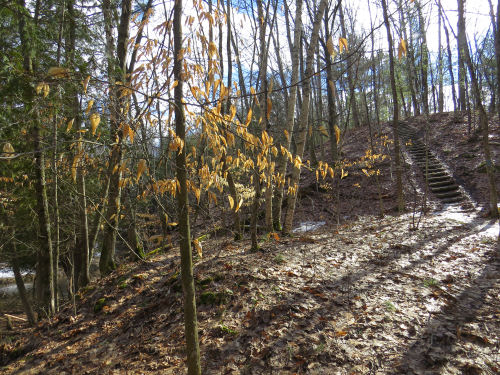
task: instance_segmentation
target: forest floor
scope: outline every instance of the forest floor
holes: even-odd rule
[[[430,196],[426,215],[419,215],[423,188],[419,174],[408,159],[405,182],[409,212],[394,216],[395,198],[391,188],[391,166],[388,160],[379,163],[381,193],[386,216],[379,217],[378,191],[372,177],[367,178],[359,165],[346,168],[350,175],[339,182],[338,197],[326,186],[317,183],[314,175],[305,173],[301,181],[303,188],[295,226],[303,228],[291,237],[263,236],[260,251],[250,253],[248,240],[237,242],[225,236],[203,240],[203,258],[194,260],[203,374],[499,374],[500,370],[500,252],[497,242],[499,224],[484,217],[480,162],[481,153],[473,151],[480,142],[450,131],[449,116],[435,120],[431,117],[436,144],[449,137],[451,153],[443,143],[438,153],[457,177],[464,173],[464,188],[473,199],[461,205],[444,207]],[[175,248],[164,254],[159,254],[144,262],[122,264],[113,274],[92,284],[79,294],[75,314],[71,305],[66,305],[58,315],[32,329],[16,325],[18,335],[3,336],[0,346],[0,374],[185,374],[182,302],[178,252]],[[353,160],[360,157],[366,149],[368,130],[363,128],[345,136],[344,156]],[[466,163],[454,163],[455,155],[471,154]],[[492,142],[500,141],[499,126],[495,124]],[[410,125],[423,126],[423,120],[416,118]],[[319,220],[326,224],[309,231]],[[453,128],[467,125],[453,121]]]

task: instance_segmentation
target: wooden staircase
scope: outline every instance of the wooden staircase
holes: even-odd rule
[[[444,204],[457,204],[461,202],[465,199],[458,185],[453,178],[447,171],[443,164],[439,161],[428,147],[422,142],[415,129],[405,123],[399,122],[399,134],[416,165],[421,169],[431,192]]]

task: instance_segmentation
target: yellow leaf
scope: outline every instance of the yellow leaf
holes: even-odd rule
[[[92,135],[95,135],[98,124],[99,126],[100,120],[100,115],[97,113],[92,113],[90,117],[91,129]]]
[[[140,159],[138,164],[137,169],[136,182],[138,181],[143,173],[143,172],[147,170],[147,163],[145,159]]]
[[[69,71],[67,68],[59,67],[50,67],[48,71],[48,76],[50,76],[52,78],[64,78],[69,76]]]
[[[348,173],[346,170],[345,172],[343,168],[341,171],[341,179],[345,178],[348,174]]]
[[[201,190],[195,187],[196,188],[193,188],[194,193],[197,199],[197,202],[200,203],[201,194]]]
[[[76,155],[75,156],[73,160],[71,170],[73,180],[76,184],[77,169],[77,165],[80,158],[81,158],[81,154],[80,153]]]
[[[229,204],[231,209],[233,209],[234,203],[234,199],[230,196],[228,196]]]
[[[241,207],[241,206],[243,203],[243,199],[240,199],[240,200],[237,205],[235,209],[235,212],[239,212],[238,211]]]
[[[346,52],[348,51],[348,42],[346,38],[340,37],[339,40],[339,52],[342,53],[345,48]]]
[[[230,110],[230,117],[229,121],[232,122],[236,114],[236,107],[233,105],[231,105]]]
[[[333,41],[331,34],[328,39],[326,44],[328,52],[331,56],[333,58],[335,57],[335,53]]]
[[[200,244],[198,239],[194,239],[193,242],[195,248],[199,257],[202,258],[202,248],[201,244]]]
[[[4,144],[3,148],[3,152],[7,154],[11,154],[15,152],[13,146],[8,142]]]
[[[94,100],[91,99],[88,103],[87,106],[85,113],[88,114],[90,111],[94,103]]]
[[[288,142],[289,138],[289,134],[287,130],[284,130],[284,134]]]
[[[255,95],[256,93],[254,88],[252,87],[250,87],[250,91],[252,95]]]
[[[340,140],[340,138],[341,132],[338,126],[336,125],[335,124],[334,131],[335,129],[336,143],[338,144]]]
[[[327,130],[324,125],[321,125],[319,128],[320,133],[325,136],[328,137],[329,137],[328,131]]]
[[[40,82],[35,88],[35,91],[37,95],[40,95],[42,91],[45,84],[44,82]]]
[[[82,83],[83,87],[83,91],[85,95],[87,92],[88,83],[89,83],[91,77],[89,75]]]
[[[128,135],[130,139],[131,143],[133,143],[135,134],[134,130],[129,126],[127,127],[128,133]]]
[[[334,172],[333,168],[329,167],[328,170],[329,175],[330,173],[331,178],[335,177],[334,176]]]
[[[216,45],[214,42],[210,42],[208,48],[209,56],[211,59],[214,55],[215,56],[219,57]]]
[[[74,121],[74,119],[72,119],[68,122],[66,132],[69,132],[71,129],[73,125]]]
[[[366,169],[362,169],[362,172],[368,177],[370,177],[370,175]]]
[[[407,54],[407,49],[405,39],[404,41],[401,37],[400,42],[398,48],[398,59],[402,59],[400,58],[404,55],[405,57]]]
[[[268,92],[272,92],[274,83],[274,81],[271,77],[270,84],[268,90]]]
[[[48,84],[44,84],[43,87],[43,96],[46,97],[47,97],[50,91],[50,88]]]
[[[250,124],[252,117],[252,109],[250,108],[248,113],[247,116],[245,124],[245,128],[246,127]]]
[[[172,85],[171,89],[173,89],[178,86],[178,82],[179,84],[178,80],[175,80]]]

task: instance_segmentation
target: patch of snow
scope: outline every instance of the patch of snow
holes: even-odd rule
[[[14,274],[13,271],[7,268],[4,268],[0,269],[0,279],[10,278],[14,278]]]
[[[0,267],[0,279],[6,279],[13,278],[15,277],[13,272],[12,269],[5,264],[1,264]],[[21,271],[21,273],[23,276],[29,273],[30,272],[25,271]]]
[[[292,233],[300,233],[315,230],[326,224],[327,223],[323,221],[315,222],[311,221],[307,221],[300,224],[300,226],[292,230]]]
[[[472,214],[469,212],[464,212],[459,209],[455,207],[449,207],[433,215],[439,216],[443,219],[453,220],[461,224],[471,224],[473,227],[473,231],[477,233],[481,237],[491,237],[496,238],[499,234],[499,226],[498,221],[489,220],[489,221]]]
[[[1,286],[0,289],[0,296],[4,296],[13,295],[18,293],[17,286],[16,284],[7,284],[9,285]],[[25,283],[25,286],[27,290],[30,290],[32,287],[32,283]]]

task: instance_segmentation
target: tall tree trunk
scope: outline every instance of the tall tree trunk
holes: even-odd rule
[[[90,266],[89,260],[90,256],[88,225],[87,202],[85,182],[85,177],[83,171],[83,165],[80,164],[77,168],[77,174],[76,178],[78,197],[77,196],[78,208],[79,224],[77,228],[77,245],[74,250],[75,270],[75,278],[74,283],[76,291],[90,282],[90,276],[89,272]],[[66,40],[66,59],[70,67],[74,68],[75,63],[76,41],[76,33],[77,29],[76,20],[76,13],[74,9],[74,0],[69,0],[67,5],[69,25],[69,34]],[[80,112],[80,101],[78,95],[78,91],[72,83],[68,89],[71,99],[71,110],[75,125],[77,131],[81,130],[82,122],[82,118]],[[80,142],[76,152],[84,152]]]
[[[405,13],[402,2],[403,1],[399,0],[398,5],[400,22],[404,40],[406,40],[408,46],[407,57],[405,60],[406,68],[408,76],[408,84],[410,91],[412,101],[413,113],[416,116],[420,114],[420,107],[418,101],[415,87],[416,81],[416,69],[414,52],[413,47],[413,43],[412,32],[409,40],[407,31]],[[372,42],[372,49],[373,47],[373,40]],[[372,40],[373,38],[373,32],[372,34]]]
[[[331,56],[328,50],[326,42],[323,42],[323,51],[326,64],[325,71],[326,69],[327,89],[328,117],[328,129],[330,136],[330,158],[333,167],[338,159],[338,151],[336,139],[335,128],[337,117],[335,101],[335,81],[333,74],[332,65],[333,65]],[[325,12],[324,18],[325,38],[326,40],[330,37],[328,12]]]
[[[39,110],[35,108],[33,134],[33,138],[35,162],[36,166],[35,171],[36,176],[35,187],[37,202],[37,212],[40,235],[40,246],[37,252],[37,262],[35,283],[34,287],[35,291],[35,298],[40,308],[45,310],[49,314],[55,312],[55,303],[53,281],[53,253],[50,222],[47,193],[45,177],[45,156],[41,146],[40,121],[40,117]],[[19,11],[18,16],[18,28],[21,44],[21,48],[23,59],[23,68],[27,76],[30,77],[34,74],[34,66],[33,57],[35,53],[33,44],[27,31],[26,16],[29,12],[25,7],[25,0],[18,0]],[[25,87],[25,105],[27,109],[33,105],[34,91],[31,87]],[[35,18],[35,24],[38,18],[38,11],[36,11]],[[39,0],[36,3],[36,9],[39,9]]]
[[[418,14],[419,24],[420,41],[421,65],[422,87],[422,101],[423,105],[424,113],[428,115],[429,113],[429,106],[428,91],[429,93],[428,82],[429,56],[426,39],[425,23],[420,2],[417,1],[415,2]]]
[[[122,174],[123,148],[123,125],[126,120],[124,116],[125,98],[123,94],[123,89],[116,86],[115,81],[127,82],[126,71],[126,61],[132,0],[121,0],[121,12],[116,49],[116,63],[113,42],[111,4],[109,0],[103,0],[103,9],[106,37],[106,49],[108,61],[108,74],[110,82],[110,119],[112,139],[116,139],[116,143],[113,145],[109,161],[108,176],[110,181],[106,212],[106,222],[99,266],[101,275],[106,275],[116,268],[114,256],[117,232],[119,223],[121,200],[121,187],[120,183]]]
[[[466,73],[465,66],[465,58],[464,53],[463,46],[467,46],[465,30],[465,22],[464,17],[460,17],[461,13],[463,16],[465,3],[464,1],[458,1],[458,11],[459,15],[458,20],[458,41],[457,45],[458,49],[458,70],[459,74],[458,78],[459,82],[459,111],[467,111],[466,95],[465,78]]]
[[[177,197],[179,226],[181,262],[181,275],[184,297],[184,315],[187,361],[189,375],[201,375],[200,354],[198,336],[196,307],[191,245],[187,181],[186,164],[186,148],[184,143],[184,147],[176,155],[176,176],[180,187]],[[183,83],[184,79],[183,68],[184,61],[181,57],[182,43],[182,28],[181,24],[182,12],[182,0],[176,0],[174,7],[173,32],[174,36],[174,79],[179,83],[174,89],[175,113],[175,128],[176,134],[181,140],[185,141],[185,119],[183,99]]]
[[[481,91],[472,61],[467,43],[467,38],[460,40],[462,44],[459,47],[462,52],[465,64],[467,65],[477,108],[479,110],[480,122],[483,137],[482,139],[482,143],[485,160],[485,164],[489,182],[489,194],[490,216],[495,218],[499,217],[498,204],[498,198],[495,179],[495,167],[492,160],[489,142],[489,126],[487,113],[482,102]],[[464,8],[464,0],[458,0],[458,7],[459,11],[458,15],[459,19],[459,24],[465,25]]]
[[[297,98],[297,89],[299,74],[299,48],[302,31],[302,10],[303,0],[296,0],[296,4],[295,8],[296,12],[295,17],[293,45],[290,45],[292,70],[291,77],[287,110],[286,113],[286,122],[285,129],[288,135],[284,143],[285,150],[290,150],[292,136],[295,120],[295,110]],[[281,230],[281,213],[286,171],[288,161],[287,156],[280,153],[278,160],[277,172],[278,180],[275,190],[275,197],[273,219],[274,217],[274,229]]]
[[[231,46],[231,40],[232,36],[231,29],[231,0],[227,0],[226,13],[227,31],[226,46],[228,66],[227,81],[227,87],[231,93],[232,85],[232,71]],[[224,167],[227,174],[227,179],[229,192],[236,205],[240,200],[234,180],[232,171],[227,169],[226,162],[226,155],[224,154],[222,162],[224,163]],[[240,219],[240,213],[234,209],[232,213],[234,222],[233,225],[234,235],[234,239],[238,240],[242,239],[242,229]],[[231,105],[230,95],[229,93],[226,103],[226,108],[225,113],[229,113]],[[222,53],[221,55],[221,64],[222,62]]]
[[[442,29],[441,25],[442,21],[441,7],[438,6],[438,60],[438,112],[441,113],[444,111],[444,103],[443,82],[443,61],[442,38]]]
[[[443,26],[445,33],[447,45],[448,68],[448,70],[450,77],[452,92],[452,96],[453,106],[455,113],[458,109],[458,105],[457,96],[455,85],[455,81],[453,69],[452,59],[452,55],[451,51],[449,34],[448,29],[444,23],[443,21]]]
[[[349,102],[352,110],[353,126],[356,127],[360,126],[359,111],[355,91],[355,85],[356,79],[355,75],[353,71],[353,66],[354,62],[352,57],[348,54],[346,58],[347,70],[347,77],[349,89],[349,93],[350,97]],[[338,6],[339,12],[339,16],[342,34],[342,37],[347,38],[347,33],[346,29],[342,3],[340,1]]]
[[[496,79],[497,91],[497,111],[500,116],[500,0],[499,0],[497,4],[496,22],[495,45],[496,67],[496,75],[497,81]]]
[[[382,0],[382,4],[385,26],[386,26],[389,51],[390,77],[393,101],[393,121],[392,128],[393,126],[394,149],[394,154],[396,169],[396,190],[398,206],[398,210],[400,213],[404,211],[405,204],[404,199],[402,183],[402,173],[400,152],[399,133],[399,107],[398,102],[394,68],[393,43],[390,27],[389,17],[388,16],[386,0]]]
[[[41,145],[41,140],[39,118],[39,114],[36,114],[37,119],[35,120],[34,135],[34,144],[36,163],[36,178],[35,187],[37,199],[37,211],[40,230],[40,248],[38,252],[35,285],[35,296],[38,303],[42,308],[48,308],[47,313],[51,314],[55,312],[55,300],[53,270],[53,249],[47,192],[45,170],[45,155]]]
[[[262,93],[260,100],[260,117],[259,121],[262,131],[269,133],[268,109],[267,111],[269,97],[267,73],[268,57],[266,39],[266,31],[269,13],[267,10],[265,15],[262,0],[257,0],[257,6],[259,23],[259,44],[260,48],[259,63],[259,74],[260,90]],[[265,185],[265,228],[270,233],[273,229],[273,203],[272,199],[273,195],[273,187],[272,178],[273,172],[271,169],[271,152],[266,155],[268,165],[265,169],[265,180],[263,181]]]
[[[302,103],[298,126],[296,134],[296,142],[297,146],[296,153],[296,158],[302,159],[305,146],[305,142],[308,129],[308,122],[309,108],[311,93],[311,81],[313,74],[314,53],[318,42],[319,30],[325,9],[327,5],[328,0],[321,0],[315,15],[310,43],[307,50],[306,67],[302,85]],[[287,208],[283,230],[284,234],[290,234],[292,228],[300,177],[300,165],[294,164],[291,177],[290,184],[293,190],[289,192],[287,200]]]

